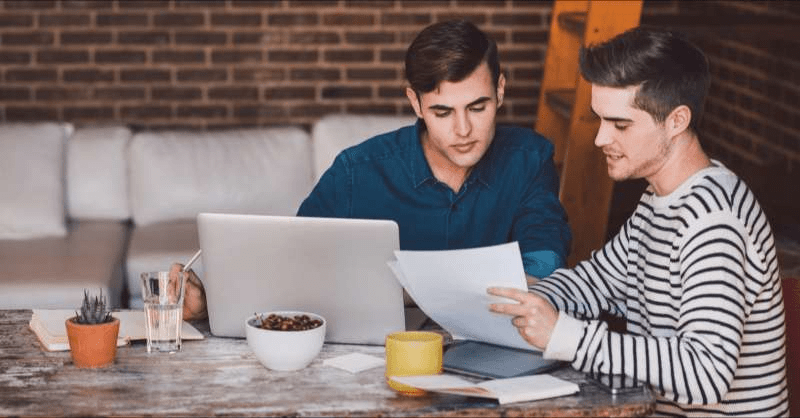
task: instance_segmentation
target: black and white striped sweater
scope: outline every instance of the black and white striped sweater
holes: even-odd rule
[[[715,161],[715,166],[697,172],[670,195],[658,197],[648,188],[634,213],[611,241],[573,269],[560,269],[530,288],[546,297],[562,313],[545,354],[553,357],[551,346],[560,346],[561,358],[570,361],[574,368],[586,372],[624,374],[649,383],[659,396],[657,412],[690,416],[729,415],[764,416],[788,415],[785,358],[784,310],[777,258],[770,226],[753,194],[740,178]],[[609,331],[605,323],[597,320],[602,311],[626,318],[627,332],[623,334]]]

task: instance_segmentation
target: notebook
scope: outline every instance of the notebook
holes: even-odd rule
[[[563,366],[567,363],[561,361],[544,359],[541,352],[496,345],[472,340],[457,340],[446,347],[443,356],[443,369],[450,372],[476,377],[496,379],[510,378],[545,373]]]
[[[205,286],[211,333],[217,336],[245,337],[245,319],[256,313],[280,310],[295,310],[312,312],[323,316],[327,322],[326,342],[384,345],[386,334],[405,329],[402,288],[387,265],[399,247],[398,226],[394,221],[328,218],[200,213],[197,218],[199,242],[203,253],[205,277],[201,278]]]

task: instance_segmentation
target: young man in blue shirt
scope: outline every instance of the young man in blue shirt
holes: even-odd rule
[[[530,129],[496,125],[497,112],[503,102],[505,78],[500,71],[496,44],[474,25],[466,21],[448,21],[431,25],[420,32],[407,51],[404,70],[409,84],[405,92],[418,118],[417,124],[377,136],[340,153],[298,210],[297,216],[333,217],[395,220],[399,226],[401,248],[407,250],[438,250],[470,248],[519,241],[526,274],[542,278],[564,264],[570,247],[571,235],[564,210],[558,199],[558,179],[552,159],[553,145]],[[201,288],[194,279],[187,290],[184,318],[193,318],[205,308]]]

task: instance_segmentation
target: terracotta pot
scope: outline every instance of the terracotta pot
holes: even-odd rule
[[[102,324],[95,324],[87,325],[74,322],[75,317],[66,320],[66,327],[70,348],[71,355],[75,366],[81,368],[99,368],[107,366],[113,363],[116,353],[117,344],[120,322],[118,318],[115,318],[110,322]]]

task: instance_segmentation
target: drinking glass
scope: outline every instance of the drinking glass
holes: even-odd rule
[[[181,271],[171,279],[168,271],[158,271],[141,273],[142,294],[146,319],[147,352],[162,352],[173,353],[179,351],[181,347],[181,330],[185,283],[188,277],[186,272]]]

